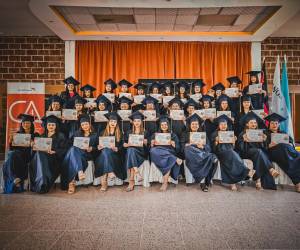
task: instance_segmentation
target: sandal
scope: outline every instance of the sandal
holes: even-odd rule
[[[261,183],[261,181],[257,181],[255,187],[256,185],[256,190],[260,191],[263,190]]]
[[[133,184],[135,184],[134,181],[135,180],[130,180],[129,183],[128,187],[126,188],[126,192],[130,192],[134,190],[135,185]]]
[[[278,171],[273,168],[271,168],[270,171],[271,176],[274,178],[276,178],[280,175]]]
[[[83,171],[79,171],[78,173],[78,177],[79,181],[83,181],[86,177],[85,173]]]
[[[14,178],[14,184],[16,187],[20,187],[21,185],[21,179],[20,178],[16,178],[15,180]]]
[[[168,182],[164,182],[161,187],[160,190],[160,191],[165,192],[167,190],[168,186]]]
[[[74,194],[75,192],[75,182],[73,181],[69,183],[68,192],[68,194]]]
[[[233,191],[237,191],[237,187],[236,184],[231,184],[230,190]]]
[[[248,174],[248,177],[251,178],[253,177],[256,171],[257,170],[251,169],[250,170]]]

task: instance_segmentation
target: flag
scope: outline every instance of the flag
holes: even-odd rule
[[[260,81],[262,84],[262,89],[266,91],[266,95],[264,99],[264,111],[267,115],[269,113],[268,92],[268,87],[267,76],[266,71],[265,58],[264,58],[262,67],[260,77]]]
[[[286,55],[284,55],[284,61],[282,70],[281,85],[281,89],[283,97],[285,101],[285,103],[287,110],[286,117],[287,115],[287,120],[283,122],[282,121],[281,127],[282,131],[284,131],[290,135],[293,139],[294,140],[293,126],[292,124],[291,109],[289,93],[288,82],[287,68]]]

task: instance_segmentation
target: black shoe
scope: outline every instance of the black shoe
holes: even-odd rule
[[[207,185],[203,185],[202,188],[203,193],[204,192],[208,192],[208,186]]]

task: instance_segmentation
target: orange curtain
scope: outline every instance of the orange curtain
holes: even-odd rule
[[[226,78],[233,75],[238,75],[245,84],[248,79],[245,73],[251,69],[251,43],[247,42],[228,42],[224,43],[212,42],[147,42],[115,41],[76,41],[75,77],[83,84],[89,83],[97,88],[97,94],[102,93],[104,89],[103,83],[106,79],[111,78],[117,82],[124,78],[136,84],[139,78],[202,78],[207,85],[206,90],[218,82],[222,82],[226,86],[228,85]]]

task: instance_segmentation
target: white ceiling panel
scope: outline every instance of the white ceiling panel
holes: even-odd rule
[[[111,8],[112,14],[119,15],[129,15],[133,14],[133,9],[131,8]]]
[[[212,26],[210,30],[208,31],[215,32],[220,32],[227,31],[232,27],[230,26]]]
[[[224,7],[223,9],[222,7],[220,14],[223,15],[237,15],[241,14],[244,8],[242,7]]]
[[[206,32],[210,30],[211,28],[211,26],[196,25],[193,27],[193,31],[198,32]]]
[[[78,25],[80,30],[83,31],[96,31],[94,30],[98,31],[99,29],[97,25],[95,24],[82,24]]]
[[[164,16],[166,15],[157,15],[156,18],[156,23],[163,24],[174,24],[175,22],[176,16],[170,15]]]
[[[92,15],[86,14],[71,14],[73,15],[68,15],[68,17],[71,17],[74,22],[78,24],[94,24],[96,23],[95,20]]]
[[[174,25],[172,24],[156,24],[156,31],[173,31]]]
[[[249,24],[255,19],[256,15],[242,15],[238,16],[238,17],[235,22],[234,25],[242,25]]]
[[[116,24],[98,24],[99,29],[102,31],[117,31],[119,30]]]
[[[153,8],[134,8],[134,14],[139,15],[155,15],[155,9]]]
[[[136,24],[117,24],[118,27],[120,31],[136,31]]]
[[[155,31],[155,24],[137,24],[137,31]]]
[[[90,13],[93,14],[104,15],[108,15],[112,14],[112,12],[111,8],[88,8]]]
[[[177,9],[175,8],[157,8],[156,11],[156,15],[177,15]]]
[[[256,15],[263,11],[263,9],[266,7],[262,6],[248,6],[250,7],[243,8],[241,15],[242,14],[246,14],[244,15],[248,14],[248,15],[252,14]]]
[[[227,31],[233,31],[240,32],[244,30],[248,25],[233,25],[235,26],[231,26],[231,28]]]
[[[134,15],[134,16],[136,23],[150,24],[154,24],[155,22],[155,16],[153,15]]]
[[[198,17],[199,16],[193,15],[195,16],[191,15],[180,15],[179,17],[179,14],[176,18],[176,24],[189,25],[194,25]]]
[[[183,9],[178,9],[178,15],[198,15],[200,10],[200,8],[187,8]]]
[[[191,25],[175,25],[174,27],[174,31],[184,31],[188,32],[193,30],[193,26]]]
[[[220,10],[220,8],[201,8],[200,13],[200,15],[208,15],[217,14]]]

